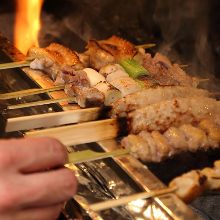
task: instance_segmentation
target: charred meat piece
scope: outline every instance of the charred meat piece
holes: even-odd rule
[[[198,97],[192,98],[177,98],[170,100],[168,100],[147,106],[143,108],[138,109],[128,114],[129,121],[132,134],[133,133],[138,133],[143,130],[154,131],[152,130],[165,131],[171,126],[179,126],[182,124],[196,122],[200,121],[205,118],[215,118],[215,121],[219,121],[220,114],[219,113],[220,102],[210,98]]]
[[[65,93],[68,95],[76,98],[76,101],[80,107],[84,108],[87,107],[98,107],[103,105],[104,101],[104,94],[95,88],[89,87],[75,86],[71,84],[66,84],[65,87]]]
[[[208,167],[201,170],[201,173],[207,177],[207,189],[210,190],[219,190],[220,188],[220,160],[214,162],[214,166],[215,167],[211,168]]]
[[[148,105],[157,103],[163,101],[179,97],[185,98],[186,97],[202,97],[200,96],[208,97],[209,93],[205,90],[193,88],[192,87],[172,86],[167,86],[163,87],[162,86],[155,88],[143,89],[142,91],[127,95],[121,99],[118,100],[112,104],[112,116],[126,116],[128,112],[130,112],[136,109],[142,108]]]
[[[90,86],[90,82],[88,77],[87,76],[86,72],[82,70],[76,70],[73,68],[69,66],[66,66],[62,68],[60,72],[57,76],[55,83],[55,84],[59,85],[60,84],[68,84],[70,83],[76,86],[83,86],[88,87]]]
[[[59,44],[51,43],[48,47],[44,48],[40,48],[34,47],[30,48],[28,52],[28,57],[35,59],[35,60],[31,62],[30,66],[32,69],[41,70],[47,73],[54,80],[55,80],[57,75],[62,67],[68,65],[68,66],[72,66],[76,69],[82,69],[83,67],[81,63],[77,54],[73,51]]]
[[[169,184],[170,187],[175,187],[177,188],[176,193],[181,199],[188,203],[200,195],[205,191],[210,190],[216,190],[220,189],[220,162],[219,160],[214,162],[214,167],[210,168],[211,167],[207,167],[201,170],[193,170],[173,179]]]
[[[187,75],[184,70],[181,69],[178,64],[172,64],[168,59],[168,58],[159,53],[156,53],[156,54],[152,59],[151,54],[145,54],[143,59],[142,64],[149,72],[154,79],[161,85],[177,85],[188,86],[192,86],[196,87],[197,83],[195,79]]]
[[[102,67],[108,64],[114,63],[121,59],[126,58],[133,58],[133,57],[137,52],[137,51],[133,44],[121,38],[116,36],[113,36],[105,40],[95,41],[97,40],[91,40],[88,42],[86,55],[89,55],[89,59],[91,67],[96,69],[98,70]]]
[[[206,187],[207,180],[206,176],[202,174],[199,170],[194,170],[192,171],[191,171],[182,175],[182,176],[174,178],[169,184],[170,187],[177,187],[177,189],[175,192],[182,200],[188,203],[200,195],[205,191]]]

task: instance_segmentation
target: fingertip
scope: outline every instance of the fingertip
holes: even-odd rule
[[[29,138],[29,141],[35,142],[37,144],[42,146],[47,152],[48,153],[52,153],[50,154],[58,157],[60,161],[60,166],[61,164],[63,165],[67,162],[68,158],[66,147],[58,140],[54,138],[50,137],[40,137],[38,138],[34,137],[36,138]]]
[[[65,187],[64,185],[65,192],[68,198],[67,199],[71,198],[72,197],[76,194],[77,190],[78,182],[76,177],[74,171],[70,170],[66,168],[64,168],[63,183],[64,181]]]

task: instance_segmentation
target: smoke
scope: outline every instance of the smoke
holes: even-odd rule
[[[204,1],[196,0],[184,0],[186,1],[178,0],[157,0],[155,10],[154,16],[154,20],[160,28],[162,37],[162,41],[158,48],[160,52],[161,52],[169,57],[179,63],[188,64],[191,72],[202,77],[209,77],[213,76],[214,68],[213,58],[213,54],[211,49],[211,45],[209,41],[209,25],[210,5],[208,0],[202,0]]]

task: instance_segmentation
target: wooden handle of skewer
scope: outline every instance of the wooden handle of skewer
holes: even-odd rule
[[[106,119],[108,120],[103,120],[91,122],[87,122],[74,125],[70,125],[61,127],[47,129],[36,131],[28,132],[27,131],[26,136],[37,137],[47,136],[56,138],[61,141],[64,145],[68,146],[87,143],[100,141],[110,139],[117,137],[118,132],[119,130],[117,120],[113,119]]]
[[[17,131],[22,130],[27,130],[39,128],[45,128],[49,127],[76,123],[90,121],[97,119],[99,114],[100,109],[98,108],[90,108],[86,109],[72,110],[69,111],[50,113],[41,114],[29,116],[20,117],[14,118],[10,118],[7,120],[6,131],[7,132]]]

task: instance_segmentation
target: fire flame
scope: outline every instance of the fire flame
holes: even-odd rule
[[[38,33],[40,29],[40,15],[42,7],[43,1],[44,0],[16,0],[16,12],[14,33],[14,43],[17,48],[22,52],[26,54],[28,50],[31,46],[39,46],[38,39]]]

